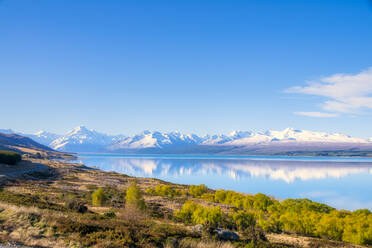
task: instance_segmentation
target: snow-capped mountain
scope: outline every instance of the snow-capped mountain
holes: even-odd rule
[[[202,144],[206,145],[210,145],[223,144],[236,140],[246,138],[251,136],[252,134],[252,132],[248,131],[234,131],[227,135],[222,134],[220,135],[209,135],[203,136],[203,139]]]
[[[50,143],[51,147],[56,150],[74,152],[82,152],[89,151],[93,152],[104,151],[106,146],[110,145],[114,142],[117,142],[121,140],[121,137],[107,135],[107,134],[100,133],[94,130],[86,128],[85,126],[79,126],[68,132],[66,135],[65,135],[57,139]]]
[[[7,134],[11,134],[16,133],[11,129],[0,129],[0,133]]]
[[[347,135],[336,133],[316,132],[304,130],[297,130],[292,128],[288,128],[281,131],[267,131],[263,133],[246,133],[246,135],[231,139],[222,144],[229,145],[235,145],[242,146],[246,145],[267,143],[274,142],[307,142],[330,143],[370,143],[370,141],[366,139],[357,138],[353,138]]]
[[[372,150],[372,139],[354,138],[344,134],[336,133],[317,132],[305,130],[298,130],[290,128],[279,131],[253,132],[249,131],[234,131],[228,134],[210,135],[201,136],[194,134],[184,134],[178,131],[174,132],[145,131],[141,133],[131,136],[119,135],[108,135],[82,126],[78,126],[64,135],[59,135],[42,131],[35,134],[22,134],[42,144],[47,145],[56,150],[70,152],[107,152],[130,153],[214,153],[235,154],[274,153],[290,151],[309,151],[354,150]],[[1,129],[0,132],[9,133],[14,133],[14,131],[9,129]]]
[[[44,131],[40,131],[34,134],[24,134],[24,136],[28,137],[41,144],[49,146],[53,141],[61,137],[63,135],[60,135]]]
[[[142,132],[142,133],[135,135],[131,137],[128,137],[117,143],[109,147],[111,150],[122,149],[132,149],[155,148],[160,148],[158,149],[166,148],[172,146],[183,146],[198,145],[202,143],[204,139],[194,134],[188,134],[186,135],[179,132],[162,133],[157,131],[153,132],[147,131]]]

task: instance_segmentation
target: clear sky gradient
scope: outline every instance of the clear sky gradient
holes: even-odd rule
[[[372,66],[372,6],[368,0],[319,0],[307,1],[271,0],[243,1],[225,0],[149,1],[134,0],[130,1],[40,0],[0,0],[0,128],[9,128],[25,132],[34,132],[42,129],[62,134],[80,124],[108,133],[132,134],[147,129],[153,130],[203,133],[223,133],[238,129],[259,131],[290,127],[319,131],[340,132],[361,137],[372,137],[372,70],[368,71]],[[338,73],[349,74],[337,77]]]

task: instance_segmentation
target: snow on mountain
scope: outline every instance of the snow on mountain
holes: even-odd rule
[[[223,151],[231,151],[236,148],[245,148],[261,146],[274,147],[296,146],[300,149],[305,144],[315,146],[329,147],[331,149],[342,144],[355,147],[368,146],[372,147],[372,138],[368,139],[354,138],[344,134],[336,133],[317,132],[305,130],[297,130],[290,127],[280,131],[253,132],[247,131],[234,131],[228,134],[212,135],[199,136],[195,134],[184,134],[178,131],[172,132],[146,131],[132,136],[116,135],[108,135],[82,126],[78,126],[63,136],[43,131],[33,134],[22,134],[42,144],[47,145],[54,149],[69,152],[117,152],[129,150],[153,149],[165,152],[170,151],[184,153],[190,152],[197,153],[200,151],[210,151],[215,152],[222,151],[219,147],[225,147]],[[14,133],[14,131],[9,129],[0,129],[0,132],[7,133]]]
[[[357,143],[365,143],[369,141],[365,139],[355,138],[353,138],[347,135],[336,133],[317,132],[304,130],[296,130],[292,128],[288,128],[281,131],[269,131],[268,134],[269,136],[274,137],[280,140],[286,141],[287,140],[294,140],[304,142],[343,142],[350,143],[348,142]]]
[[[197,145],[201,143],[203,139],[196,135],[192,134],[185,135],[179,132],[162,133],[157,131],[152,132],[150,131],[145,131],[141,133],[125,139],[110,147],[111,150],[118,149],[130,149],[153,148],[165,148],[171,146]]]
[[[372,142],[366,139],[357,138],[353,138],[344,134],[336,133],[316,132],[304,130],[298,130],[291,128],[287,128],[281,131],[268,131],[261,133],[244,132],[244,135],[240,135],[236,137],[236,135],[231,135],[226,138],[222,140],[216,140],[210,139],[203,143],[209,145],[214,144],[218,144],[240,146],[276,142],[306,142],[329,143],[368,143]]]
[[[11,134],[16,133],[11,129],[0,129],[0,133],[9,134]]]
[[[211,135],[213,136],[208,135],[204,136],[204,139],[202,143],[205,145],[225,144],[227,143],[236,140],[246,138],[252,135],[252,132],[248,131],[234,131],[227,135],[222,134],[220,135]]]
[[[128,137],[117,143],[109,146],[109,150],[112,151],[124,149],[145,149],[149,148],[166,150],[176,148],[189,147],[193,146],[195,147],[206,146],[210,147],[214,146],[235,147],[246,147],[265,144],[265,145],[276,144],[274,145],[301,144],[305,143],[310,144],[329,144],[330,147],[333,144],[372,144],[371,140],[357,138],[353,138],[344,134],[334,133],[317,132],[302,130],[297,130],[292,128],[288,128],[281,131],[269,131],[256,133],[247,131],[235,131],[228,134],[199,136],[194,134],[190,134],[186,135],[179,132],[164,133],[155,131],[154,132],[146,131],[136,135]],[[195,149],[196,153],[198,148]]]
[[[34,134],[24,134],[24,136],[28,137],[41,144],[49,146],[53,141],[61,137],[63,135],[60,135],[44,131],[40,131]]]
[[[89,129],[84,126],[79,126],[68,132],[66,135],[65,135],[53,141],[50,145],[52,148],[57,150],[75,152],[90,151],[94,152],[104,150],[106,146],[119,141],[123,138],[122,137],[112,136],[97,132],[97,131]]]

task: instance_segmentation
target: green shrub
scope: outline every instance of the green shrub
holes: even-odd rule
[[[199,197],[203,195],[203,194],[208,192],[208,189],[206,185],[202,184],[198,185],[191,185],[189,189],[189,193],[193,196],[195,197]]]
[[[154,188],[156,189],[150,188],[146,189],[146,191],[145,192],[151,195],[163,196],[167,196],[173,198],[173,197],[182,195],[182,191],[177,189],[174,189],[172,186],[168,185],[159,185]]]
[[[281,202],[263,194],[248,195],[228,190],[218,190],[213,193],[207,193],[205,187],[191,186],[189,191],[193,196],[204,200],[230,205],[249,212],[254,215],[257,226],[268,232],[286,232],[337,240],[363,245],[368,245],[372,244],[372,214],[370,210],[363,209],[352,212],[343,210],[336,210],[330,206],[312,201],[308,199],[288,199]],[[237,228],[242,229],[251,221],[253,216],[244,216],[243,212],[230,215],[233,223]],[[194,222],[193,215],[197,208],[194,204],[188,204],[177,213],[178,217],[183,217],[185,222]]]
[[[195,224],[207,224],[213,226],[217,226],[217,225],[222,223],[224,218],[221,208],[216,206],[211,206],[213,207],[198,207],[194,213],[193,214],[192,219]]]
[[[360,210],[356,210],[344,218],[344,227],[342,236],[342,240],[347,242],[364,245],[372,245],[372,215],[370,211]]]
[[[22,158],[20,154],[16,152],[9,151],[5,151],[1,150],[0,153],[0,163],[8,164],[10,165],[14,165],[22,160]]]
[[[251,212],[248,212],[241,210],[240,211],[233,213],[231,216],[236,227],[239,231],[244,231],[249,228],[254,228],[256,224],[255,214]]]
[[[146,193],[152,195],[156,195],[156,193],[154,189],[152,188],[147,188],[145,191]]]
[[[101,206],[105,204],[108,198],[107,196],[101,187],[100,187],[95,191],[93,192],[91,196],[92,198],[92,205],[97,206]]]
[[[187,224],[202,224],[215,225],[220,224],[224,221],[224,216],[220,207],[213,206],[211,207],[204,207],[195,203],[191,201],[187,201],[180,210],[175,213],[175,217],[181,220]]]
[[[146,208],[145,202],[142,196],[142,193],[137,183],[134,183],[127,189],[125,199],[127,208],[128,207],[133,207],[143,210]]]
[[[105,217],[110,218],[115,218],[116,216],[115,212],[111,210],[111,211],[106,212],[104,215]]]
[[[200,206],[192,201],[186,201],[180,210],[175,212],[175,217],[181,220],[187,224],[191,224],[193,221],[192,217],[195,210]]]

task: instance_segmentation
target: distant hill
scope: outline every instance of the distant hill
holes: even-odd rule
[[[0,146],[3,148],[22,147],[42,150],[53,151],[53,149],[52,149],[47,146],[40,144],[29,138],[16,134],[8,134],[0,133]]]
[[[39,156],[48,157],[69,157],[71,155],[56,151],[49,147],[38,143],[30,138],[20,135],[12,133],[0,133],[0,150],[5,150],[14,151],[18,152],[22,154],[30,154],[32,155],[39,154]]]

